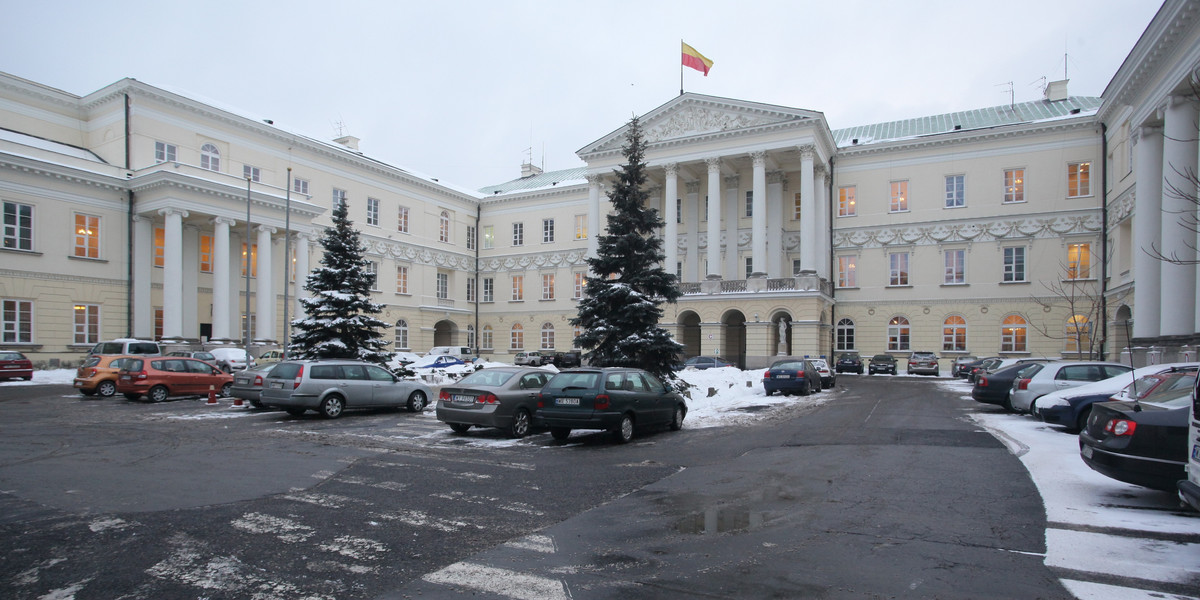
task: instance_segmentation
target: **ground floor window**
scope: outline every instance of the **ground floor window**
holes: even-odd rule
[[[838,351],[847,351],[855,349],[855,324],[853,320],[848,318],[843,318],[837,323],[835,337],[835,349]]]

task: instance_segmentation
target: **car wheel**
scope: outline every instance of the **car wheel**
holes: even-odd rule
[[[549,430],[553,438],[558,441],[565,441],[569,436],[571,432],[570,428],[553,427]]]
[[[632,417],[628,414],[623,415],[620,423],[613,431],[614,438],[619,443],[627,443],[633,438],[634,424]]]
[[[765,390],[765,395],[769,397],[770,396],[774,393],[774,390],[766,389]]]
[[[407,405],[408,409],[412,412],[422,412],[426,405],[427,401],[425,393],[423,391],[417,390],[410,395]]]
[[[806,381],[798,391],[798,395],[802,396],[806,396],[810,394],[811,390],[809,385]]]
[[[116,394],[116,386],[114,382],[110,381],[102,381],[97,386],[97,388],[93,391],[103,397],[110,397]]]
[[[123,394],[126,399],[132,401],[137,401],[140,397],[142,395],[135,393],[127,393]]]
[[[345,407],[345,401],[341,396],[335,395],[330,395],[323,400],[320,405],[319,411],[324,418],[331,419],[338,418],[342,413]]]
[[[681,406],[676,406],[674,410],[673,417],[670,426],[670,430],[674,431],[678,431],[682,429],[685,412]]]
[[[160,385],[156,385],[149,390],[148,397],[153,402],[161,402],[166,400],[169,395],[169,390],[164,386]]]
[[[458,434],[463,434],[467,432],[472,426],[468,424],[460,423],[448,423],[452,431]]]
[[[531,417],[529,413],[526,409],[522,408],[517,410],[513,417],[513,420],[508,431],[509,436],[513,438],[523,438],[529,434],[531,423]]]
[[[1030,404],[1027,415],[1028,413],[1031,417],[1036,417],[1036,403],[1037,399],[1035,399],[1030,402]]]
[[[219,396],[226,398],[230,397],[230,392],[232,387],[232,383],[230,382],[222,385],[222,386],[219,392]]]

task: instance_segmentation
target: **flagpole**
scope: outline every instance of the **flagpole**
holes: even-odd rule
[[[683,78],[684,76],[682,59],[680,62],[680,96],[684,95],[684,82]],[[681,49],[684,42],[681,37]]]

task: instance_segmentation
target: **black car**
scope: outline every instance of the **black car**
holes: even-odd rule
[[[764,390],[768,397],[777,391],[787,395],[793,392],[804,395],[822,390],[822,380],[818,369],[810,361],[803,359],[787,359],[774,362],[764,374],[763,379]]]
[[[868,368],[869,374],[884,373],[896,375],[897,371],[896,359],[892,356],[887,354],[879,354],[873,356],[870,360]]]
[[[972,398],[978,402],[1002,406],[1008,411],[1013,411],[1010,395],[1014,381],[1022,376],[1022,373],[1040,368],[1042,364],[1035,362],[1018,363],[992,373],[988,373],[977,376],[972,392]]]
[[[542,388],[538,395],[534,426],[549,428],[554,440],[565,441],[573,429],[610,430],[618,442],[626,443],[632,439],[635,426],[666,425],[673,431],[680,430],[688,408],[682,396],[653,375],[641,369],[625,368],[578,368],[559,372]]]
[[[1188,477],[1185,470],[1191,445],[1188,439],[1188,422],[1192,403],[1190,386],[1147,396],[1140,401],[1100,402],[1093,405],[1086,427],[1079,435],[1079,446],[1082,459],[1093,470],[1116,480],[1153,489],[1171,492],[1177,491],[1177,482]]]
[[[573,352],[557,352],[553,355],[552,364],[559,369],[571,368],[581,366],[581,354],[578,352],[571,351]]]
[[[836,373],[853,372],[859,374],[864,372],[863,360],[857,353],[842,353],[838,358],[835,364],[835,369]]]

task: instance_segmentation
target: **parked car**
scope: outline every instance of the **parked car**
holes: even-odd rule
[[[194,358],[215,364],[217,361],[216,357],[211,352],[203,351],[174,351],[167,354],[167,356],[178,357],[185,357]]]
[[[833,388],[836,384],[836,374],[829,366],[825,359],[808,359],[817,370],[821,380],[822,389],[826,389]]]
[[[1047,423],[1064,426],[1070,431],[1079,431],[1085,426],[1094,403],[1107,401],[1113,398],[1122,399],[1128,392],[1123,392],[1127,387],[1132,388],[1132,382],[1148,375],[1183,369],[1200,367],[1199,362],[1152,365],[1136,369],[1131,373],[1070,389],[1047,394],[1038,400],[1035,406],[1037,417]]]
[[[923,374],[936,376],[940,375],[940,371],[939,358],[933,352],[915,351],[908,357],[907,370],[908,374]]]
[[[1011,403],[1011,393],[1014,381],[1019,378],[1025,373],[1033,372],[1039,365],[1039,363],[1017,363],[994,372],[978,376],[972,390],[972,398],[978,402],[1002,406],[1009,411],[1013,410]]]
[[[77,369],[76,376],[73,381],[73,386],[82,394],[86,396],[98,395],[102,397],[111,397],[117,393],[117,381],[120,368],[125,360],[133,357],[121,355],[94,355],[88,357]]]
[[[274,349],[263,352],[260,356],[257,357],[256,362],[261,363],[270,363],[279,362],[285,359],[284,351],[278,349]]]
[[[778,391],[787,396],[794,392],[800,395],[807,395],[813,392],[819,392],[822,388],[821,376],[817,369],[808,359],[785,359],[774,362],[769,369],[764,372],[763,383],[766,395],[770,396]]]
[[[554,374],[548,371],[536,368],[514,367],[493,367],[474,372],[456,383],[441,389],[436,407],[437,420],[447,423],[455,433],[465,433],[472,427],[488,427],[501,429],[512,438],[523,438],[531,432],[532,418],[537,408],[538,393]]]
[[[89,350],[88,355],[133,355],[156,356],[162,354],[161,348],[157,342],[130,338],[121,338],[110,341],[97,343]]]
[[[256,408],[264,408],[261,399],[261,393],[267,375],[279,362],[270,362],[268,363],[261,363],[252,368],[243,370],[233,374],[233,384],[229,391],[232,397],[244,399]]]
[[[877,354],[872,357],[869,362],[868,369],[868,374],[885,373],[893,375],[897,375],[897,367],[895,358],[887,354]]]
[[[968,376],[972,367],[983,360],[974,356],[958,356],[953,361],[951,367],[951,375],[957,378],[964,378]]]
[[[999,357],[990,357],[977,362],[970,369],[966,377],[970,383],[974,384],[979,376],[988,372],[1003,360]]]
[[[464,362],[470,362],[475,353],[472,348],[464,346],[438,346],[430,349],[425,355],[427,357],[439,355],[450,355],[460,359]]]
[[[398,378],[379,365],[353,360],[299,360],[278,363],[265,377],[260,397],[262,406],[280,408],[294,416],[301,416],[308,410],[314,410],[329,419],[339,418],[346,409],[385,407],[404,407],[413,412],[422,412],[432,396],[431,388],[418,381]]]
[[[690,368],[698,370],[706,370],[712,368],[735,367],[733,363],[718,357],[708,356],[697,356],[687,359],[683,364],[683,368]]]
[[[560,369],[570,368],[582,366],[582,358],[580,352],[571,351],[569,352],[556,352],[553,361],[554,366]]]
[[[838,356],[835,366],[836,373],[852,372],[859,374],[863,374],[864,370],[863,359],[856,353],[844,353]]]
[[[256,363],[253,358],[249,356],[248,352],[241,348],[231,347],[224,348],[213,348],[211,352],[215,358],[215,364],[222,370],[228,373],[254,367]]]
[[[1037,399],[1050,392],[1078,387],[1084,384],[1099,381],[1127,373],[1134,369],[1126,365],[1108,362],[1090,362],[1053,361],[1037,364],[1031,369],[1024,371],[1013,383],[1013,388],[1010,393],[1010,404],[1013,411],[1032,414],[1032,407]]]
[[[197,359],[181,357],[134,357],[122,361],[118,375],[116,391],[130,400],[136,400],[146,395],[152,402],[161,402],[172,396],[196,396],[207,395],[212,388],[220,396],[228,396],[232,383],[232,377],[214,365]]]
[[[620,444],[632,440],[635,426],[667,425],[672,432],[681,429],[687,412],[686,402],[680,394],[646,371],[632,368],[583,368],[565,370],[555,375],[540,391],[533,425],[549,428],[554,439],[563,441],[576,429],[609,430]]]
[[[398,351],[392,353],[385,366],[390,370],[397,371],[421,360],[421,357],[415,353],[402,351]]]
[[[18,379],[31,380],[33,375],[33,367],[32,363],[23,353],[16,351],[0,351],[0,379]]]
[[[1197,369],[1193,368],[1179,368],[1142,376],[1113,396],[1113,400],[1120,401],[1131,400],[1138,400],[1151,394],[1171,389],[1188,386],[1194,383]]]
[[[420,369],[429,369],[444,368],[459,365],[463,365],[468,364],[455,356],[443,354],[444,355],[430,355],[422,358],[418,361],[408,365],[407,368],[415,370]]]
[[[515,355],[513,362],[514,365],[533,366],[540,366],[549,362],[551,357],[544,355],[538,351],[531,351],[529,352],[521,352]]]
[[[1133,402],[1102,402],[1094,405],[1085,427],[1078,436],[1081,458],[1092,469],[1116,480],[1153,489],[1171,492],[1177,491],[1177,482],[1187,478],[1185,468],[1191,446],[1188,436],[1188,423],[1192,406],[1191,386],[1182,388],[1166,389]],[[1194,383],[1196,375],[1193,371],[1187,379]]]

